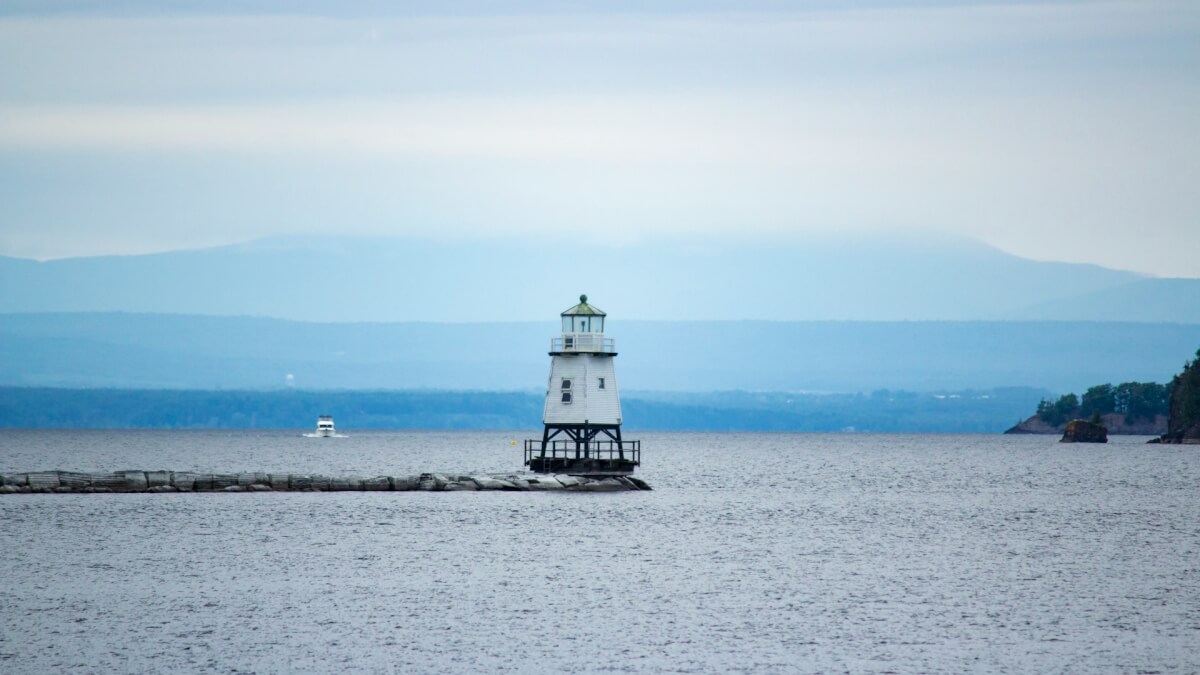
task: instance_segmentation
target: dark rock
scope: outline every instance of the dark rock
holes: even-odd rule
[[[398,491],[410,491],[419,489],[420,481],[418,477],[414,476],[398,476],[392,478],[391,485],[393,490]]]
[[[616,478],[612,477],[598,479],[587,479],[581,483],[578,489],[582,491],[595,492],[602,492],[627,490],[628,488],[624,485]]]
[[[419,476],[419,489],[425,491],[439,491],[444,490],[446,486],[449,482],[445,475],[437,474],[432,474],[426,473]]]
[[[366,491],[388,491],[392,489],[390,477],[384,476],[376,476],[362,481],[362,488]]]
[[[1084,443],[1107,443],[1107,428],[1101,424],[1093,423],[1085,420],[1077,419],[1068,423],[1063,436],[1060,442],[1069,443],[1079,442]]]
[[[628,476],[628,480],[634,484],[638,489],[643,490],[650,490],[652,489],[648,483],[641,479],[633,476]]]
[[[144,492],[148,487],[148,483],[145,472],[141,471],[120,471],[116,473],[121,476],[123,480],[118,486],[114,486],[114,488],[123,492]]]
[[[39,472],[37,473],[31,473],[27,475],[28,485],[35,490],[49,490],[61,486],[57,472]]]
[[[123,475],[117,474],[91,474],[89,479],[90,487],[96,490],[104,490],[108,492],[119,491],[123,491],[125,484],[125,479]]]
[[[90,474],[77,472],[61,471],[57,471],[62,486],[77,489],[85,488],[91,486],[91,478]]]

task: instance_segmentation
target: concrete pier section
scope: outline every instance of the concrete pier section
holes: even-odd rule
[[[403,491],[545,491],[549,490],[591,492],[650,490],[650,486],[640,479],[631,476],[611,477],[581,477],[565,475],[521,474],[467,475],[433,473],[405,476],[383,476],[365,477],[306,474],[248,473],[226,474],[187,472],[127,470],[113,473],[87,473],[64,471],[0,474],[0,494],[45,493],[153,493],[176,492],[274,492]]]

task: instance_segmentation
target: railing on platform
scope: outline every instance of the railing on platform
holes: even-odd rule
[[[588,334],[572,335],[551,339],[550,351],[554,353],[571,352],[606,353],[616,353],[615,339]]]
[[[609,440],[593,440],[589,442],[577,442],[570,440],[552,440],[547,443],[543,454],[542,441],[534,439],[525,440],[525,464],[528,465],[532,459],[580,459],[615,460],[629,462],[640,466],[640,440],[619,441]]]

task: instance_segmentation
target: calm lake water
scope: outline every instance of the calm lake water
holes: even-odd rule
[[[1194,672],[1200,669],[1200,447],[1147,445],[1144,438],[1116,438],[1108,445],[1059,445],[1055,438],[970,435],[785,434],[642,434],[645,478],[656,491],[620,493],[277,493],[0,496],[0,672],[326,671],[475,672]],[[514,432],[353,433],[341,439],[301,439],[300,432],[6,431],[0,437],[0,472],[52,469],[94,470],[147,469],[388,474],[513,471],[521,462]]]

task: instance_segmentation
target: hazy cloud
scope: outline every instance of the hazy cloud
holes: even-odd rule
[[[659,233],[929,228],[968,234],[1026,256],[1098,263],[1161,274],[1200,275],[1189,251],[1200,248],[1200,201],[1193,187],[1200,178],[1200,11],[1188,2],[995,4],[991,5],[873,3],[848,9],[814,2],[795,12],[771,4],[743,12],[662,10],[648,15],[530,5],[529,12],[498,15],[464,3],[442,16],[432,10],[376,16],[320,11],[260,15],[205,13],[159,17],[139,15],[136,2],[119,15],[21,14],[0,20],[0,249],[0,253],[47,256],[154,249],[288,232],[340,231],[469,237],[572,231],[611,241]]]

